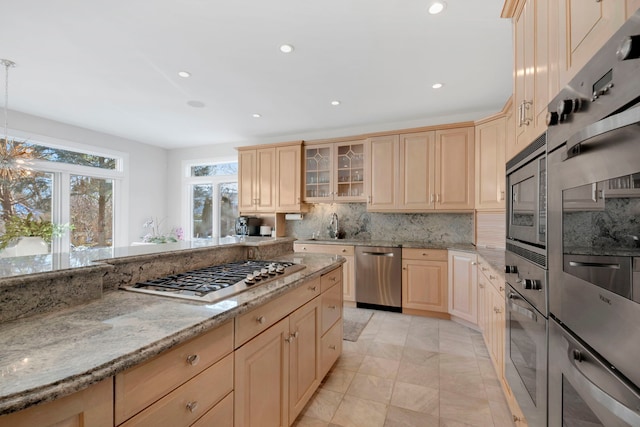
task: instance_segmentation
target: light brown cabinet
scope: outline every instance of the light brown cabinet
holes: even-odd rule
[[[477,304],[478,299],[477,292],[477,255],[469,252],[455,251],[448,251],[448,313],[472,324],[476,325],[478,321]]]
[[[412,249],[404,248],[402,252],[402,305],[403,311],[406,309],[446,313],[448,309],[447,298],[448,294],[447,267],[447,251],[430,249]]]
[[[475,201],[477,210],[484,210],[505,209],[505,152],[507,124],[507,119],[503,114],[498,117],[478,124],[475,129],[475,142],[476,146],[475,153],[475,175],[476,194]]]
[[[370,176],[369,195],[367,209],[371,211],[422,212],[433,210],[455,211],[460,210],[472,210],[474,206],[474,127],[462,127],[431,131],[369,138],[369,166]]]
[[[354,246],[346,245],[322,244],[305,244],[296,242],[294,245],[294,252],[319,253],[333,255],[339,255],[345,258],[346,262],[343,264],[342,271],[343,297],[343,301],[355,306],[355,257]]]
[[[315,203],[330,202],[360,202],[366,200],[366,186],[365,167],[366,161],[365,140],[356,140],[312,145],[305,146],[305,192],[304,196],[306,201]]]
[[[299,143],[276,147],[276,177],[275,181],[276,207],[275,211],[293,213],[302,211],[306,208],[303,203],[301,198],[302,186],[302,142]]]
[[[632,15],[639,9],[640,9],[640,0],[626,0],[626,17],[627,19]]]
[[[276,160],[276,148],[248,149],[239,149],[238,165],[239,169],[238,175],[239,183],[239,204],[238,208],[241,213],[268,212],[275,212],[276,203],[275,192]]]
[[[54,401],[36,406],[12,414],[0,416],[0,427],[31,427],[35,426],[46,427],[64,427],[83,426],[110,427],[114,426],[113,409],[113,378],[108,378],[81,391]]]

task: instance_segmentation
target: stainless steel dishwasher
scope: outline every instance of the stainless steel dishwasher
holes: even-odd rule
[[[362,246],[355,246],[355,266],[356,272],[355,277],[356,299],[357,307],[379,309],[401,312],[401,248]]]

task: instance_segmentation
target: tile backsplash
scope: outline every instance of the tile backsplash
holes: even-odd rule
[[[311,205],[310,212],[306,213],[303,220],[293,221],[286,221],[286,235],[302,239],[310,239],[314,233],[320,233],[320,238],[329,238],[329,225],[331,213],[335,212],[338,216],[340,230],[344,231],[346,239],[412,241],[452,243],[473,243],[473,214],[469,213],[383,213],[367,212],[365,203],[342,203],[340,204],[317,204]]]

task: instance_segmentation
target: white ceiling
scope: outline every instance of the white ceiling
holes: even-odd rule
[[[499,17],[504,0],[446,0],[447,7],[441,15],[428,15],[429,0],[149,0],[2,0],[0,23],[0,56],[18,63],[9,73],[9,105],[10,109],[167,148],[190,147],[228,142],[238,143],[317,138],[454,121],[478,119],[502,108],[512,91],[512,42],[510,21]],[[285,56],[278,49],[285,42],[295,46],[294,52]],[[177,76],[180,69],[193,74],[188,80]],[[191,100],[205,104],[201,109],[187,105]],[[443,82],[443,89],[432,90],[432,83]],[[334,98],[342,102],[337,108],[329,104]]]

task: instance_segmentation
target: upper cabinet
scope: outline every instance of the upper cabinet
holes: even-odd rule
[[[507,117],[501,114],[500,116],[476,125],[475,133],[475,160],[476,210],[505,209],[505,149],[507,126]]]
[[[239,178],[239,209],[240,213],[300,212],[305,208],[301,201],[302,183],[302,142],[280,144],[269,147],[264,146],[256,147],[238,147]]]
[[[626,0],[626,17],[627,19],[637,11],[640,7],[640,0]]]
[[[304,156],[305,170],[304,199],[308,202],[362,202],[366,200],[365,179],[365,139],[345,142],[308,145],[304,147]]]
[[[368,168],[370,172],[368,206],[369,211],[395,211],[422,212],[432,210],[472,210],[474,206],[474,127],[469,127],[456,128],[376,137],[369,138],[368,148],[369,158]]]

